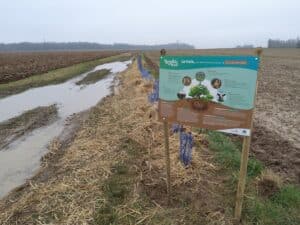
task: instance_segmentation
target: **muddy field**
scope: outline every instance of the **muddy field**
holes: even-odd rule
[[[21,115],[0,123],[0,150],[2,150],[12,142],[31,131],[38,128],[46,125],[50,123],[56,118],[58,113],[56,105],[52,105],[50,106],[42,107],[38,107],[31,110],[25,112]]]
[[[0,53],[0,83],[5,83],[11,81],[19,80],[33,75],[45,73],[52,70],[69,66],[79,63],[104,58],[115,55],[120,54],[120,52],[114,51],[104,51],[82,52],[75,52],[33,52],[11,53]]]
[[[254,126],[254,132],[252,140],[252,153],[268,167],[282,175],[285,180],[300,183],[300,142],[299,138],[300,132],[300,91],[298,86],[300,83],[300,50],[296,49],[264,49],[258,83],[258,90]],[[172,55],[189,55],[193,54],[206,55],[254,55],[254,49],[214,49],[210,50],[168,51],[167,54]],[[159,52],[148,52],[147,55],[153,62],[158,63],[159,59]]]

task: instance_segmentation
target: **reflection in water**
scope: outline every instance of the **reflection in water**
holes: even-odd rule
[[[49,142],[59,134],[63,130],[65,119],[71,115],[87,109],[91,107],[104,97],[110,93],[110,88],[115,74],[125,70],[130,62],[117,62],[109,63],[98,66],[90,72],[103,69],[111,69],[111,74],[105,78],[93,84],[85,86],[77,86],[75,83],[85,77],[88,73],[83,74],[62,84],[46,86],[29,90],[19,94],[0,99],[0,122],[22,114],[25,111],[41,106],[47,106],[56,103],[58,107],[59,119],[55,122],[48,126],[37,129],[26,136],[10,144],[8,149],[0,151],[0,197],[2,197],[12,189],[23,183],[25,179],[30,177],[39,168],[40,162],[40,158],[46,153]]]

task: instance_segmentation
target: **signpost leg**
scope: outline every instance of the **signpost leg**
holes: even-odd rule
[[[241,160],[240,171],[238,184],[236,200],[235,213],[235,219],[238,221],[242,220],[241,219],[242,207],[244,194],[246,182],[249,153],[251,140],[251,136],[245,136],[243,140],[243,144]],[[262,48],[256,48],[256,53],[258,57],[261,57],[263,50]],[[252,133],[253,129],[253,118],[251,118],[251,128],[250,130]],[[255,96],[257,95],[257,87],[258,83],[256,81],[256,85]],[[255,106],[256,98],[255,100],[254,104]]]
[[[242,207],[244,194],[246,181],[247,173],[247,169],[249,153],[251,138],[251,136],[246,136],[248,137],[244,137],[243,141],[243,145],[241,159],[240,171],[239,175],[239,179],[238,183],[236,200],[235,213],[235,219],[238,221],[240,221],[241,217]]]
[[[170,160],[169,143],[169,136],[168,127],[168,123],[164,118],[164,123],[163,121],[164,126],[164,130],[165,146],[165,157],[166,163],[167,181],[167,187],[168,203],[170,203],[171,188],[170,177]]]

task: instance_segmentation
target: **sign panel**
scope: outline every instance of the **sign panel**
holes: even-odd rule
[[[201,128],[205,128],[230,133],[246,136],[250,136],[250,131],[254,105],[256,86],[257,74],[259,63],[259,58],[254,56],[161,56],[160,61],[159,94],[159,117],[169,122],[175,122]]]

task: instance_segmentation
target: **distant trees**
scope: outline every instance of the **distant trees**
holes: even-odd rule
[[[83,51],[90,50],[88,51],[111,50],[159,50],[163,48],[166,49],[194,49],[194,46],[188,44],[182,43],[172,43],[160,45],[134,45],[121,43],[109,44],[103,44],[87,42],[67,42],[65,43],[53,42],[35,43],[27,42],[20,43],[0,44],[0,51],[58,51]]]
[[[300,48],[300,41],[299,37],[296,39],[282,40],[276,39],[278,40],[270,39],[268,41],[268,48]]]

